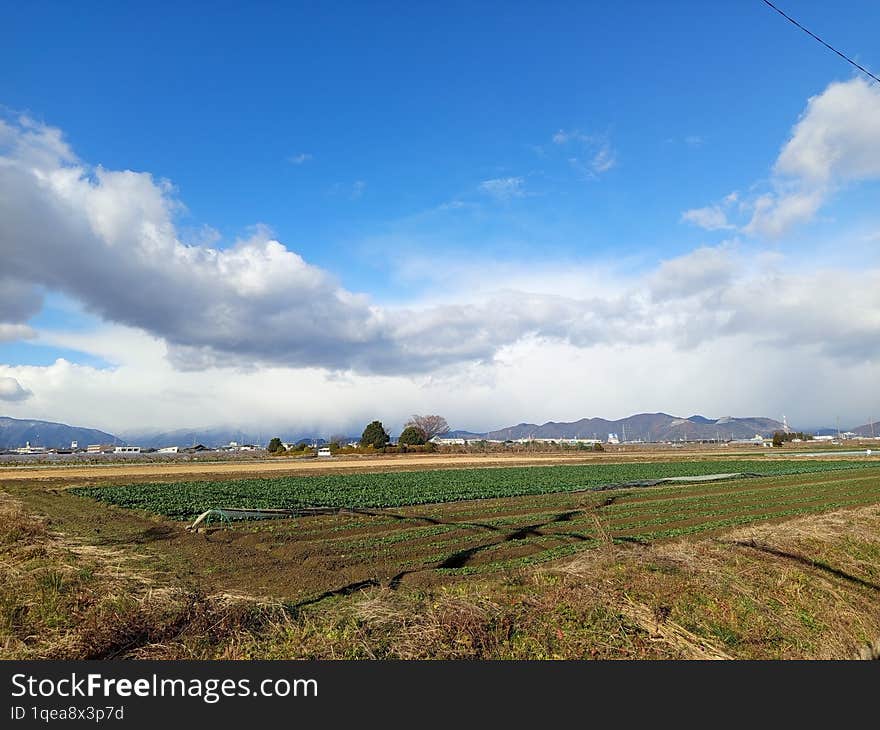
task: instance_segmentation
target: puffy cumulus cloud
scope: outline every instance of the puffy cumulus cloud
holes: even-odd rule
[[[528,339],[582,349],[668,346],[690,352],[715,340],[741,336],[786,346],[794,341],[845,363],[875,357],[880,339],[880,274],[876,268],[805,273],[781,271],[733,245],[698,249],[639,274],[564,265],[539,270],[533,263],[519,269],[470,260],[471,275],[451,274],[432,302],[393,307],[376,305],[368,296],[343,289],[328,272],[311,265],[260,228],[228,248],[182,243],[173,222],[178,205],[170,184],[142,172],[90,168],[76,158],[57,131],[25,120],[2,126],[0,161],[0,245],[4,254],[0,301],[11,301],[9,323],[0,318],[0,339],[32,334],[21,320],[38,306],[38,287],[64,293],[106,323],[117,323],[150,339],[150,350],[137,350],[155,372],[234,371],[255,375],[277,369],[335,371],[370,377],[410,378],[451,368],[495,367],[506,350]],[[84,348],[111,363],[126,362],[129,346],[112,350],[92,338]],[[69,336],[40,332],[40,342],[82,350]],[[54,391],[41,384],[34,392],[49,399]],[[23,382],[37,383],[27,372]]]
[[[779,238],[795,226],[810,222],[825,201],[827,194],[826,189],[815,189],[813,190],[801,190],[780,194],[766,194],[759,197],[752,204],[752,217],[748,224],[742,228],[745,233],[765,236],[771,238]]]
[[[12,377],[0,377],[0,401],[12,402],[25,400],[31,397],[32,393],[28,390],[22,387],[18,380]]]
[[[773,165],[773,175],[769,183],[771,190],[741,200],[735,192],[717,204],[685,211],[680,219],[708,230],[724,230],[737,228],[750,235],[779,238],[795,227],[813,220],[818,212],[841,187],[849,183],[880,179],[880,146],[876,143],[880,126],[880,87],[854,77],[851,81],[832,83],[821,93],[810,99]]]
[[[21,294],[36,284],[69,295],[104,320],[134,326],[166,339],[172,359],[182,367],[203,367],[206,362],[280,362],[298,366],[373,369],[392,366],[388,351],[397,348],[398,367],[407,368],[414,361],[434,359],[418,343],[396,344],[392,337],[395,324],[363,296],[342,289],[328,273],[308,264],[262,229],[224,250],[205,245],[188,246],[179,241],[172,218],[178,206],[169,183],[155,180],[149,173],[90,168],[77,159],[58,131],[23,119],[0,127],[0,243],[5,257],[0,296],[8,300],[10,285]],[[19,300],[15,316],[25,316],[32,305]]]
[[[832,83],[820,94],[809,99],[805,110],[776,161],[775,170],[777,174],[818,183],[864,179],[880,177],[880,146],[876,140],[880,126],[880,88],[858,77],[846,82]]]
[[[880,88],[855,77],[851,81],[832,83],[820,94],[809,99],[807,106],[782,149],[774,166],[776,191],[759,197],[755,202],[752,218],[744,229],[748,233],[778,237],[797,225],[810,221],[829,198],[845,183],[880,178],[880,145],[876,142],[880,126]]]

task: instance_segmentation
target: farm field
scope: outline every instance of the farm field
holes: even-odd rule
[[[871,593],[880,578],[880,558],[856,515],[868,509],[874,522],[880,501],[879,461],[726,460],[574,465],[279,477],[249,480],[162,483],[154,481],[120,485],[116,476],[76,479],[60,468],[53,478],[3,481],[0,495],[41,520],[66,547],[59,552],[66,564],[98,559],[106,567],[53,569],[51,587],[83,601],[96,593],[75,587],[85,574],[112,581],[110,608],[101,608],[95,619],[99,628],[118,610],[119,581],[138,581],[123,592],[147,596],[157,588],[184,592],[180,621],[190,621],[194,605],[214,605],[212,596],[224,596],[217,621],[226,621],[230,596],[282,605],[286,621],[304,611],[317,611],[309,621],[323,621],[329,611],[362,604],[376,590],[404,606],[450,590],[479,593],[478,604],[490,593],[518,585],[527,575],[602,562],[608,591],[649,582],[652,591],[669,592],[663,559],[657,569],[640,567],[648,555],[697,553],[741,530],[766,526],[779,534],[804,520],[823,520],[825,515],[854,515],[841,542],[842,557],[828,556],[837,534],[833,529],[811,547],[822,557],[816,571],[829,560],[851,560],[859,577],[852,590]],[[328,512],[292,518],[246,521],[212,526],[201,532],[186,531],[186,523],[204,507],[326,505]],[[668,483],[590,491],[590,487],[662,477],[763,471],[764,476],[705,482]],[[155,627],[134,629],[132,642],[160,641],[167,617],[144,618],[141,598],[130,610]],[[39,565],[45,551],[35,552],[21,539],[32,530],[0,525],[0,536],[25,545],[21,565]],[[517,595],[526,612],[545,588]],[[94,636],[63,656],[89,656]],[[10,582],[5,603],[14,613],[18,588]],[[278,656],[277,635],[256,654]],[[698,621],[710,621],[696,595]],[[597,579],[591,567],[582,579],[590,586]],[[625,592],[614,611],[629,611]],[[858,620],[873,627],[873,608]],[[735,619],[715,617],[705,630]],[[39,596],[47,590],[36,566]],[[533,657],[532,649],[520,648],[513,655]],[[84,625],[82,617],[69,619],[71,627]],[[10,618],[5,631],[13,631],[18,619]],[[630,643],[613,651],[635,651]],[[36,628],[19,630],[34,636]]]
[[[242,480],[159,483],[73,488],[73,493],[124,507],[147,510],[178,519],[190,519],[210,508],[289,509],[304,507],[330,507],[343,508],[390,507],[500,497],[510,497],[582,490],[662,479],[736,473],[765,476],[803,474],[865,468],[866,461],[807,461],[702,460],[647,463],[603,464],[515,468],[494,468],[409,472],[333,475]]]
[[[770,476],[597,491],[577,491],[592,486],[642,479],[717,473],[723,466],[714,462],[569,466],[323,476],[225,482],[117,485],[71,488],[65,496],[80,503],[79,512],[101,500],[123,522],[134,517],[162,526],[150,528],[164,548],[175,544],[193,557],[187,561],[194,576],[202,572],[210,584],[306,602],[368,585],[430,584],[478,574],[493,574],[558,559],[593,549],[605,539],[642,543],[712,532],[748,524],[880,502],[880,467],[870,462],[725,462],[725,470],[764,471]],[[187,534],[183,524],[208,507],[294,507],[308,504],[347,508],[327,514],[239,523],[200,535]],[[175,519],[169,524],[155,512]]]

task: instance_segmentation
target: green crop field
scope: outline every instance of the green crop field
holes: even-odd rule
[[[579,491],[606,485],[615,485],[673,477],[694,476],[739,472],[768,476],[777,476],[864,469],[877,464],[864,461],[812,461],[774,460],[691,461],[512,468],[466,469],[383,473],[351,474],[235,480],[141,484],[74,488],[73,493],[123,507],[144,510],[182,520],[189,519],[210,508],[290,509],[308,506],[324,507],[376,508]]]

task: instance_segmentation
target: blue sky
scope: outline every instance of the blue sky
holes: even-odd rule
[[[58,130],[92,179],[96,169],[147,173],[157,185],[169,180],[176,240],[192,246],[229,250],[261,229],[352,293],[365,295],[377,308],[467,303],[462,266],[470,262],[473,276],[497,267],[527,289],[530,266],[542,282],[554,270],[611,271],[607,279],[648,276],[664,262],[710,246],[748,256],[809,251],[785,264],[795,270],[832,258],[843,237],[860,265],[876,262],[878,175],[844,172],[813,213],[771,236],[744,232],[759,195],[783,188],[775,164],[809,100],[836,83],[853,83],[854,70],[757,0],[745,2],[493,3],[117,3],[21,3],[4,9],[6,31],[0,44],[0,103],[10,119],[25,113],[34,123]],[[103,370],[122,364],[73,335],[112,326],[132,327],[183,347],[183,335],[144,325],[149,316],[113,314],[56,277],[35,282],[46,297],[42,309],[26,321],[40,336],[0,341],[0,360],[10,367],[47,367],[57,358]],[[834,4],[788,0],[781,7],[870,69],[880,67],[876,38],[880,4],[850,0]],[[681,219],[685,211],[721,205],[732,219],[734,203],[720,202],[733,193],[750,204],[741,221],[710,231]],[[344,358],[291,358],[290,366],[390,375],[389,363],[346,368]],[[22,412],[36,401],[15,403]]]

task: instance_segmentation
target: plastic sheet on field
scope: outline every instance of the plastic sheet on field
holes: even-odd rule
[[[767,475],[748,472],[734,472],[692,476],[678,476],[661,478],[649,480],[641,480],[622,483],[606,484],[588,488],[582,491],[601,491],[639,487],[650,487],[668,483],[683,483],[706,482],[742,478],[753,478]]]
[[[207,525],[212,519],[222,522],[230,522],[240,520],[249,520],[287,518],[308,515],[334,513],[340,511],[335,508],[302,507],[304,508],[286,509],[233,508],[214,508],[207,510],[197,517],[187,529],[193,530],[201,524]]]

